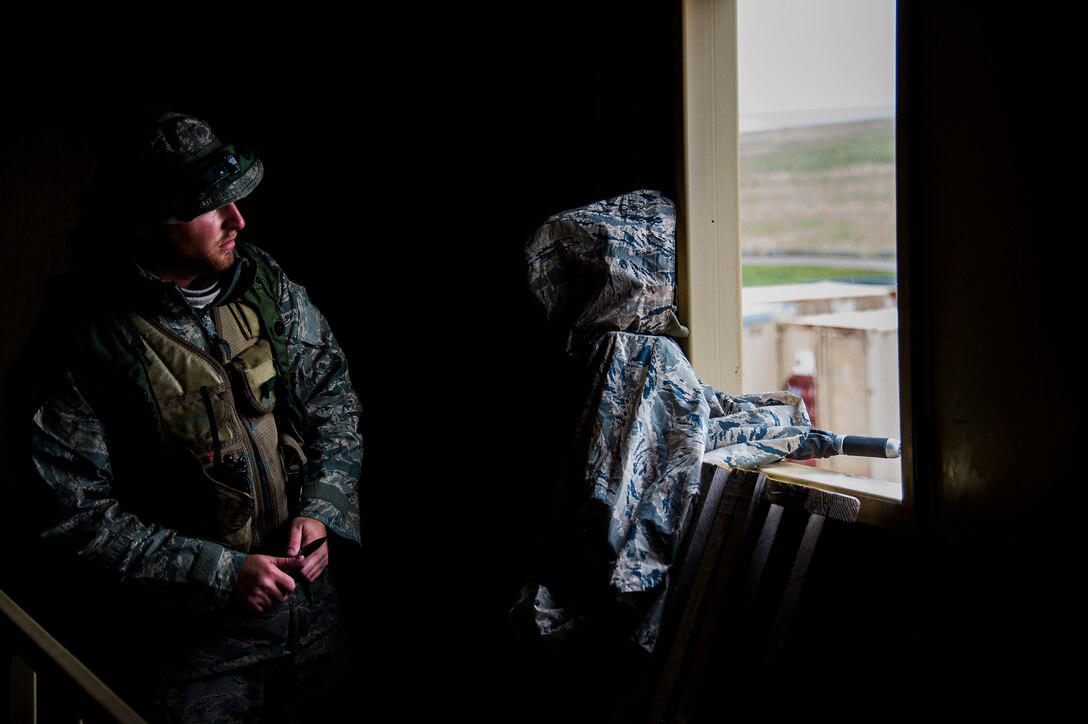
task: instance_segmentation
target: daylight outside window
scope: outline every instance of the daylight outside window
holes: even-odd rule
[[[791,389],[805,397],[814,426],[838,433],[900,438],[896,264],[895,122],[895,0],[739,0],[737,8],[740,177],[740,237],[743,285],[743,383],[745,392]],[[837,455],[809,463],[834,471],[900,482],[901,461]]]

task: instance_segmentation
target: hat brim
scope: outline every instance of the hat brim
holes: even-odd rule
[[[263,162],[259,158],[247,170],[242,173],[224,179],[203,195],[192,205],[188,206],[182,211],[167,219],[162,223],[184,223],[191,220],[200,215],[238,201],[246,197],[253,191],[263,178],[264,170]]]

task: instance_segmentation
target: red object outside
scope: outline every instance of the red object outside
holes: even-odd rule
[[[800,396],[804,401],[812,426],[817,427],[816,387],[814,377],[807,374],[793,374],[786,381],[786,390]],[[815,467],[817,463],[815,459],[793,461]]]

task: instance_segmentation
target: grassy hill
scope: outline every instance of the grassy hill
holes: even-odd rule
[[[740,220],[742,253],[757,256],[807,254],[893,258],[895,253],[895,168],[894,121],[888,119],[744,133],[740,135]]]

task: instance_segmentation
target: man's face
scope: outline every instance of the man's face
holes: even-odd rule
[[[146,234],[148,246],[140,250],[136,260],[146,269],[162,279],[177,282],[180,286],[188,288],[196,278],[218,274],[232,267],[235,256],[234,250],[237,234],[246,224],[235,203],[230,204],[205,213],[187,222],[164,225],[151,230]]]

